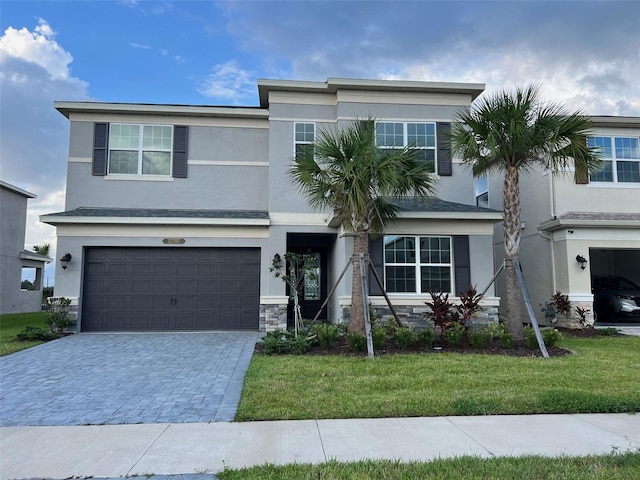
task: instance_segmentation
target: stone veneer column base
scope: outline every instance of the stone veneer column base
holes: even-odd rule
[[[429,310],[428,306],[402,305],[393,305],[402,324],[417,330],[423,330],[427,325],[432,326],[428,320],[426,314]],[[498,323],[499,319],[498,306],[483,306],[476,314],[475,318],[472,319],[470,327],[475,327]],[[377,305],[373,307],[373,313],[376,319],[386,320],[394,318],[388,305]],[[350,306],[342,306],[342,322],[348,325],[350,316]]]
[[[287,303],[283,304],[260,304],[259,323],[259,331],[264,332],[269,332],[277,330],[287,330]]]

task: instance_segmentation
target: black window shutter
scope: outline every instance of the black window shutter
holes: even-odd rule
[[[452,166],[451,155],[450,140],[449,136],[450,132],[450,123],[436,123],[437,141],[437,173],[441,176],[452,176]]]
[[[107,172],[108,144],[108,137],[109,123],[94,123],[94,139],[92,165],[92,175],[99,176],[105,176]]]
[[[470,273],[470,262],[469,241],[469,237],[465,235],[453,236],[453,248],[455,276],[455,294],[467,290],[471,284]]]
[[[369,249],[370,261],[382,281],[384,281],[384,245],[383,236],[377,236],[379,237],[369,239]],[[369,271],[369,294],[374,296],[378,295],[382,295],[382,291],[377,282],[373,274]]]
[[[575,183],[578,184],[588,184],[589,182],[589,173],[587,169],[586,168],[582,169],[580,169],[576,168],[575,171],[574,175]]]
[[[187,178],[187,156],[188,134],[188,126],[174,126],[174,135],[173,158],[173,172],[172,176],[175,178]]]

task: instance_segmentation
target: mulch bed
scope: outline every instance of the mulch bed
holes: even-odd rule
[[[382,349],[375,350],[374,355],[411,354],[432,354],[436,355],[443,352],[465,354],[479,354],[504,355],[518,357],[543,357],[539,349],[531,349],[523,345],[515,345],[511,348],[505,348],[498,342],[494,342],[481,349],[475,348],[469,345],[462,345],[454,347],[442,344],[441,349],[431,348],[428,349],[420,346],[411,346],[403,350],[399,349],[391,342],[386,342]],[[329,347],[329,349],[325,349],[319,346],[313,346],[303,355],[323,356],[327,355],[357,357],[367,357],[367,351],[359,352],[355,352],[349,349],[345,338],[341,338]],[[571,350],[558,347],[547,347],[548,352],[550,357],[557,357],[572,354]],[[262,344],[258,343],[255,349],[255,354],[263,354]]]

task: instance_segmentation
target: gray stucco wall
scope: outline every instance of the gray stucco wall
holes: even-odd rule
[[[26,214],[28,198],[3,187],[0,192],[0,314],[29,312],[40,311],[42,302],[42,290],[31,291],[21,290],[22,266],[37,267],[42,268],[44,264],[40,262],[25,262],[20,259],[20,253],[25,247]]]
[[[225,164],[188,164],[188,177],[183,179],[167,177],[165,181],[150,181],[142,177],[117,180],[117,176],[92,176],[91,169],[93,122],[71,122],[70,159],[67,175],[66,210],[79,207],[150,208],[198,209],[265,210],[268,206],[267,129],[249,128],[189,127],[189,161],[221,162]],[[251,195],[238,195],[238,192],[251,192]],[[247,165],[242,162],[256,163],[258,165]]]

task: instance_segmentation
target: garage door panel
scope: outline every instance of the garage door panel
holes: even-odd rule
[[[118,330],[182,330],[205,329],[257,329],[259,316],[260,249],[234,248],[191,248],[179,247],[147,248],[93,247],[86,250],[81,323],[83,331]]]

